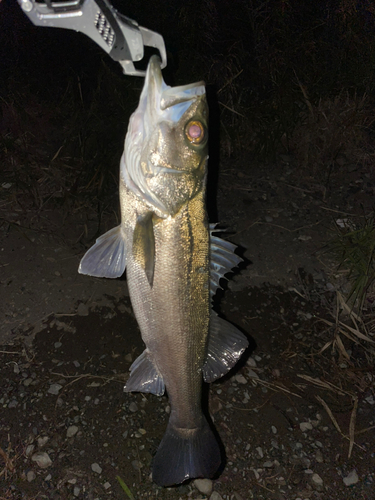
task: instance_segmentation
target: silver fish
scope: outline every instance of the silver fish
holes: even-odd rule
[[[146,348],[132,365],[125,391],[139,391],[161,395],[167,390],[171,408],[169,423],[153,461],[153,481],[162,486],[178,484],[190,478],[214,476],[222,460],[218,442],[202,410],[202,381],[212,382],[226,373],[232,368],[248,345],[247,339],[236,328],[219,317],[209,305],[222,277],[241,261],[234,253],[234,245],[213,235],[215,226],[208,224],[205,206],[206,168],[208,153],[208,110],[203,82],[174,88],[166,85],[162,77],[159,59],[154,55],[150,60],[138,108],[131,116],[120,166],[121,224],[100,237],[95,244],[84,256],[79,267],[79,273],[100,277],[114,278],[122,275],[126,267],[130,297]]]

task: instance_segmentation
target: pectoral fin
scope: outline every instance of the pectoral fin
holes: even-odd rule
[[[205,381],[210,383],[228,373],[232,367],[236,364],[248,345],[248,341],[244,335],[234,326],[221,318],[212,310],[210,318],[210,326],[208,344],[207,358],[203,368],[203,376]]]
[[[119,277],[124,273],[126,265],[126,256],[125,239],[121,225],[109,231],[97,239],[95,244],[88,250],[81,260],[78,271],[81,274],[85,274],[97,277],[115,278]]]
[[[154,274],[155,256],[155,241],[152,217],[154,213],[150,212],[145,216],[137,218],[137,220],[133,235],[133,244],[132,251],[135,262],[140,265],[145,272],[150,285],[152,288]]]
[[[158,396],[164,395],[165,387],[164,382],[162,377],[155,366],[153,362],[150,358],[147,348],[133,363],[130,368],[131,373],[124,389],[125,392],[137,392],[152,393]]]

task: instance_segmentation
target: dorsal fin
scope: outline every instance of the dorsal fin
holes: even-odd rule
[[[225,274],[231,272],[232,268],[236,267],[243,260],[238,256],[234,252],[237,246],[212,234],[215,233],[220,232],[220,230],[215,230],[216,224],[209,224],[210,240],[210,274],[211,282],[210,291],[211,299],[215,294],[218,288],[220,288],[220,279],[225,278]]]

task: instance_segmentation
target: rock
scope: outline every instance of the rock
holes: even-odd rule
[[[302,432],[306,432],[307,430],[311,430],[313,427],[311,423],[309,422],[301,422],[300,425],[300,429]]]
[[[94,463],[92,464],[91,465],[91,469],[92,471],[97,473],[100,474],[102,473],[102,469],[98,463]]]
[[[66,433],[66,437],[69,438],[73,437],[78,431],[78,427],[74,425],[70,425],[72,426],[69,426]]]
[[[246,362],[246,365],[250,367],[255,368],[257,365],[257,363],[255,359],[251,357],[249,357]]]
[[[321,477],[316,473],[314,473],[311,478],[311,481],[312,485],[316,490],[321,491],[323,490],[323,481]]]
[[[77,497],[79,496],[81,489],[77,486],[75,486],[73,492],[74,496]]]
[[[88,308],[84,303],[80,303],[78,306],[77,310],[77,314],[80,316],[88,316],[89,312]]]
[[[35,446],[34,444],[31,444],[27,446],[25,452],[25,456],[28,457],[29,457],[34,450]]]
[[[141,461],[137,460],[133,460],[131,463],[134,469],[138,471],[143,467],[143,463]]]
[[[51,385],[47,392],[50,394],[55,395],[57,395],[61,389],[62,387],[62,385],[56,383]]]
[[[347,476],[343,478],[343,481],[346,486],[350,486],[357,483],[359,480],[358,474],[357,473],[355,469],[353,469]]]
[[[244,385],[247,384],[247,379],[241,374],[237,374],[234,379],[235,379],[235,381],[239,383]]]
[[[257,373],[250,369],[247,370],[247,375],[251,378],[259,379],[259,377]]]
[[[261,447],[257,447],[256,450],[258,453],[260,458],[263,458],[264,456],[263,451]]]
[[[48,436],[43,436],[45,437],[39,437],[37,440],[39,449],[40,448],[41,448],[48,442],[49,438]]]
[[[315,458],[316,462],[321,463],[325,462],[324,461],[323,455],[321,451],[319,450],[317,450],[315,454]]]
[[[30,482],[31,482],[35,479],[36,475],[34,471],[30,470],[29,472],[28,470],[26,477],[27,477],[27,481]]]
[[[52,463],[52,461],[49,456],[46,452],[38,452],[34,454],[33,454],[31,458],[31,460],[36,462],[39,467],[43,469],[49,467]]]
[[[273,434],[277,434],[277,428],[275,426],[271,426],[271,429]]]
[[[193,484],[200,492],[208,496],[212,493],[213,485],[212,481],[209,479],[196,479]]]
[[[105,482],[104,485],[103,485],[106,490],[109,490],[107,489],[111,488],[111,484],[109,482]]]
[[[138,411],[138,407],[136,403],[135,402],[131,402],[129,406],[129,410],[134,413]]]
[[[267,462],[263,463],[263,467],[266,468],[272,468],[274,466],[274,462],[272,461],[265,461]]]
[[[209,498],[209,500],[223,500],[221,495],[218,492],[214,491]]]

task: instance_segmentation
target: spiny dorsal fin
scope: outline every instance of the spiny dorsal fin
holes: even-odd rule
[[[149,212],[144,216],[138,217],[133,235],[133,242],[132,251],[135,262],[142,267],[145,272],[150,285],[152,288],[153,283],[155,259],[155,240],[153,226],[153,212]]]
[[[209,224],[210,238],[210,269],[211,285],[210,290],[211,298],[213,297],[220,286],[220,279],[225,278],[225,274],[229,272],[243,260],[239,256],[234,253],[234,251],[237,247],[233,244],[212,234],[221,231],[219,230],[215,230],[216,224]]]

